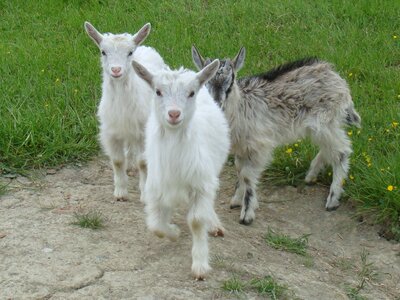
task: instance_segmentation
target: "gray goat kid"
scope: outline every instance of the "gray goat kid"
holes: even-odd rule
[[[242,68],[245,57],[245,48],[242,47],[234,59],[220,59],[220,67],[216,74],[206,85],[210,93],[225,113],[231,129],[231,151],[235,157],[235,164],[238,176],[235,193],[230,203],[230,208],[241,207],[240,224],[250,225],[256,216],[254,210],[258,208],[256,186],[261,172],[272,161],[274,148],[290,143],[300,138],[309,137],[319,148],[319,152],[312,162],[305,179],[307,183],[314,182],[322,169],[329,163],[333,169],[333,179],[325,206],[327,210],[335,210],[339,205],[339,198],[343,191],[342,182],[347,176],[349,165],[349,157],[352,152],[351,143],[343,127],[348,124],[360,127],[361,119],[355,110],[347,83],[333,69],[329,63],[312,58],[305,59],[285,64],[263,74],[236,79],[238,71]],[[191,53],[195,64],[200,70],[212,61],[202,57],[194,45]]]

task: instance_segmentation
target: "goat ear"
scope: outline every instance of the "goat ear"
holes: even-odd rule
[[[151,30],[151,24],[149,23],[147,23],[135,34],[133,38],[134,42],[136,45],[140,45],[147,37],[149,34]]]
[[[132,64],[133,68],[138,76],[144,80],[146,82],[153,88],[153,75],[142,65],[134,60],[133,59]]]
[[[243,67],[244,63],[245,55],[246,55],[246,51],[244,47],[242,47],[239,51],[235,58],[233,60],[233,64],[235,72],[237,72]]]
[[[197,78],[199,81],[200,86],[202,86],[204,84],[213,77],[214,77],[219,68],[220,64],[220,63],[218,59],[215,59],[214,61],[205,67],[199,72],[197,74]]]
[[[103,39],[103,35],[97,31],[95,27],[90,23],[86,21],[84,24],[85,29],[90,38],[99,46],[101,42]]]
[[[194,44],[192,47],[192,58],[194,63],[198,69],[199,70],[200,70],[204,67],[205,63],[205,59],[202,57],[197,48],[196,48]]]

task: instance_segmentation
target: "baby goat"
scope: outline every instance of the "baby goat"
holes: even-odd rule
[[[149,69],[156,71],[166,67],[160,55],[152,48],[139,45],[143,42],[150,32],[150,24],[145,24],[135,35],[127,34],[100,33],[89,23],[85,21],[85,28],[88,35],[100,49],[103,72],[102,95],[98,110],[98,116],[100,123],[100,141],[106,153],[111,160],[114,172],[114,195],[117,200],[126,201],[128,197],[128,179],[126,171],[136,163],[138,167],[140,176],[140,189],[143,190],[146,177],[146,164],[143,157],[144,145],[144,126],[149,114],[150,109],[149,100],[152,96],[152,91],[144,81],[135,74],[131,65],[133,59],[139,61]]]
[[[245,55],[245,48],[241,48],[234,60],[220,60],[220,67],[216,75],[206,85],[211,94],[224,111],[230,125],[232,146],[238,177],[235,194],[230,203],[231,208],[241,206],[240,224],[250,225],[256,216],[254,210],[259,207],[256,195],[256,185],[261,172],[272,160],[274,148],[308,136],[320,148],[319,152],[311,163],[310,168],[305,179],[307,183],[313,182],[325,165],[331,164],[333,169],[333,179],[325,206],[327,210],[335,210],[339,205],[339,198],[343,191],[342,182],[346,177],[349,169],[349,157],[352,151],[351,143],[344,130],[344,125],[353,125],[360,126],[361,118],[355,110],[347,83],[334,71],[329,63],[312,58],[284,64],[266,73],[237,80],[237,73],[243,66]],[[192,50],[193,61],[199,69],[209,64],[212,60],[203,58],[193,45]]]
[[[176,225],[170,223],[174,208],[180,203],[188,203],[189,209],[187,220],[193,237],[192,256],[192,271],[196,279],[203,280],[205,275],[209,270],[207,232],[211,232],[216,236],[223,236],[223,228],[214,210],[214,200],[219,184],[219,174],[227,157],[229,150],[229,128],[223,113],[203,85],[214,76],[220,63],[216,60],[197,73],[182,69],[175,71],[163,71],[156,73],[152,73],[134,60],[133,66],[138,75],[145,80],[154,91],[153,107],[146,128],[145,155],[148,166],[148,175],[143,196],[147,218],[147,227],[159,237],[167,236],[170,240],[176,240],[179,235],[179,230]]]

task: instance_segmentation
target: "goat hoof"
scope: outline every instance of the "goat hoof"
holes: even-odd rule
[[[247,219],[240,219],[239,223],[243,225],[246,225],[247,226],[252,224],[253,220],[254,219],[245,220]]]
[[[126,197],[117,197],[116,200],[118,202],[127,202],[128,200],[128,198]]]
[[[238,204],[231,204],[230,207],[230,209],[234,209],[239,208],[242,206]]]
[[[219,228],[215,229],[209,232],[210,235],[214,237],[224,237],[224,230],[222,228]]]
[[[334,206],[332,207],[326,207],[326,210],[330,212],[330,211],[334,211],[338,209],[337,208],[340,206]]]
[[[195,276],[195,280],[198,281],[205,281],[205,276],[203,275],[198,275],[200,276]]]

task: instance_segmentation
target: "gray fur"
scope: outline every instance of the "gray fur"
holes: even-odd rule
[[[273,150],[277,147],[308,137],[321,149],[312,162],[306,177],[306,182],[313,182],[324,167],[329,163],[333,167],[333,179],[325,206],[328,211],[339,207],[339,198],[343,191],[342,182],[347,176],[349,165],[349,157],[352,151],[351,143],[344,129],[345,125],[360,126],[361,118],[355,110],[347,83],[333,69],[329,63],[315,59],[308,59],[283,65],[267,73],[256,76],[246,77],[236,80],[236,72],[242,67],[245,53],[243,47],[233,60],[228,59],[220,60],[221,64],[216,76],[207,83],[207,88],[224,111],[230,125],[232,152],[235,156],[235,164],[237,171],[239,184],[231,201],[231,207],[242,205],[240,224],[250,224],[255,217],[254,209],[258,208],[256,189],[257,182],[262,171],[273,160]],[[193,62],[206,64],[211,60],[202,58],[198,50],[192,47]]]

